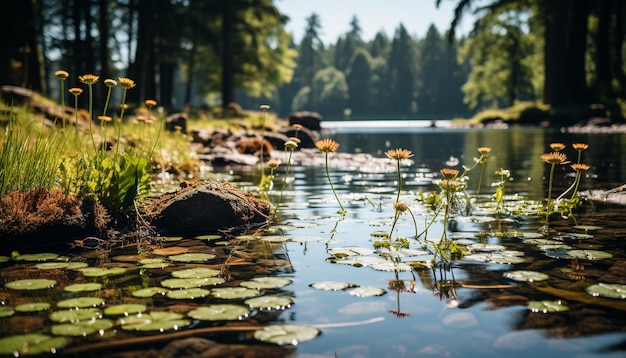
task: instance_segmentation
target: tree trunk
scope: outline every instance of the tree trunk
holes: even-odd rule
[[[234,62],[233,35],[235,20],[235,9],[230,1],[223,1],[222,4],[222,84],[221,88],[222,100],[222,106],[225,111],[227,109],[229,104],[235,101],[235,96],[234,81],[235,83]]]
[[[109,66],[110,53],[108,43],[110,35],[109,26],[109,16],[108,11],[107,0],[98,0],[99,16],[98,20],[99,38],[99,55],[100,69],[99,74],[104,78],[110,78],[112,75]]]

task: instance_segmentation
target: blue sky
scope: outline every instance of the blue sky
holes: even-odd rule
[[[327,45],[335,42],[337,37],[349,31],[351,18],[356,15],[362,29],[362,38],[366,41],[373,39],[377,32],[383,29],[390,39],[401,22],[410,34],[421,38],[425,36],[430,24],[434,24],[441,33],[445,33],[449,26],[457,0],[442,0],[439,8],[435,8],[435,0],[275,0],[275,6],[283,13],[291,18],[286,27],[288,31],[293,32],[296,44],[301,41],[306,25],[305,19],[315,12],[320,16],[322,28],[322,41]],[[472,21],[468,16],[463,22],[457,33],[466,33],[471,29]]]

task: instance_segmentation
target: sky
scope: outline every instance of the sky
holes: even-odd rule
[[[382,29],[391,40],[400,23],[407,29],[408,33],[419,38],[424,38],[430,25],[434,24],[442,35],[448,30],[458,0],[442,0],[438,9],[435,5],[435,0],[275,0],[274,4],[282,14],[287,15],[290,19],[286,26],[287,31],[294,35],[294,42],[299,43],[302,39],[306,25],[306,19],[314,12],[319,15],[321,22],[321,38],[325,45],[335,44],[337,38],[350,30],[350,22],[354,14],[357,16],[362,31],[361,36],[364,41],[369,41]],[[465,34],[471,30],[472,20],[466,16],[456,34]]]

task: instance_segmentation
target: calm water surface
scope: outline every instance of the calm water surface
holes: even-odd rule
[[[597,282],[626,284],[624,208],[600,203],[589,204],[575,215],[577,224],[600,226],[582,240],[583,231],[575,229],[573,220],[556,219],[552,226],[558,231],[552,237],[573,248],[609,252],[613,257],[601,260],[580,259],[575,263],[557,251],[524,242],[531,238],[540,238],[541,217],[518,217],[501,225],[517,235],[497,235],[499,226],[487,212],[478,210],[469,216],[457,216],[449,226],[448,234],[465,245],[495,244],[520,253],[524,262],[509,264],[461,259],[441,268],[427,268],[429,255],[402,257],[403,262],[417,263],[424,268],[398,272],[380,270],[363,263],[363,258],[380,258],[372,251],[377,232],[389,232],[393,219],[397,176],[394,163],[389,163],[389,170],[373,172],[366,167],[347,171],[335,165],[331,170],[334,185],[348,213],[344,216],[337,214],[338,206],[329,188],[323,166],[294,168],[294,177],[280,194],[282,167],[277,176],[275,188],[269,197],[274,203],[281,202],[276,221],[262,243],[264,259],[274,263],[268,270],[255,272],[230,270],[234,282],[256,276],[275,275],[291,279],[293,283],[270,293],[292,298],[295,304],[279,312],[256,312],[252,318],[264,322],[318,326],[322,333],[315,339],[297,345],[295,357],[529,357],[622,357],[626,352],[626,301],[592,296],[584,290]],[[535,129],[483,130],[458,130],[420,127],[374,128],[364,127],[325,129],[322,135],[336,139],[343,153],[370,153],[379,158],[391,148],[404,148],[413,151],[412,164],[402,166],[403,183],[401,199],[412,207],[420,232],[433,216],[416,201],[420,194],[438,190],[439,168],[472,165],[479,146],[492,148],[486,168],[481,200],[489,202],[494,191],[490,184],[499,178],[492,173],[501,168],[511,170],[511,179],[506,184],[507,198],[513,200],[517,193],[531,200],[540,200],[546,195],[548,168],[539,158],[556,141],[568,144],[567,157],[576,158],[570,143],[587,143],[591,146],[583,154],[583,162],[592,165],[580,184],[580,190],[616,187],[626,179],[626,136],[622,134],[600,135],[571,134]],[[383,289],[384,295],[365,297],[352,296],[343,290],[329,291],[314,289],[311,284],[323,281],[336,281]],[[230,168],[216,168],[216,178],[220,172],[250,190],[255,190],[259,174]],[[526,307],[530,300],[559,300],[570,310],[556,313],[533,312]],[[549,280],[538,282],[517,282],[502,275],[513,270],[539,271],[549,275]],[[401,215],[394,235],[410,238],[416,234],[410,215]],[[555,192],[559,193],[573,181],[568,165],[555,171]],[[428,239],[441,237],[443,227],[438,221],[428,230]],[[119,297],[129,297],[130,283],[119,279]],[[236,248],[242,252],[259,253],[259,245],[241,244]],[[1,336],[9,335],[9,318],[0,318]],[[193,247],[199,240],[185,237],[184,243],[164,244]],[[332,250],[354,248],[347,258]],[[404,289],[389,287],[392,280],[404,282]],[[471,172],[469,193],[477,178],[477,172]],[[411,238],[411,248],[421,250],[421,243]],[[159,302],[159,307],[190,302]],[[155,273],[148,285],[159,285]],[[207,247],[219,248],[221,244],[203,243]]]

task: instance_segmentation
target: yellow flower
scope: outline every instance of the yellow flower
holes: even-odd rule
[[[69,89],[69,92],[75,96],[76,96],[80,95],[83,91],[83,89],[75,87]]]
[[[583,151],[587,149],[589,146],[588,144],[582,143],[573,143],[572,146],[575,150],[579,151]]]
[[[410,150],[397,148],[398,149],[393,149],[389,150],[385,153],[388,158],[398,160],[407,159],[413,156],[411,151]]]
[[[554,151],[556,152],[546,153],[541,155],[540,158],[545,162],[551,164],[566,164],[568,163],[566,155],[563,153],[558,152]]]
[[[64,80],[68,78],[69,77],[69,73],[63,70],[59,70],[54,73],[55,76],[61,80]]]
[[[550,146],[550,148],[556,152],[558,152],[566,148],[565,144],[561,143],[551,143]]]
[[[571,165],[572,169],[573,169],[576,171],[586,171],[590,169],[590,166],[586,164],[578,163]]]
[[[86,75],[79,76],[79,81],[86,84],[91,85],[95,84],[99,79],[99,76],[98,76],[91,74],[84,74]]]
[[[268,168],[270,168],[272,170],[276,169],[280,164],[277,160],[271,159],[273,160],[269,160],[267,163]]]
[[[397,211],[402,212],[404,212],[408,210],[409,209],[407,204],[403,202],[399,201],[398,201],[394,203],[394,207]]]
[[[483,155],[488,154],[491,150],[491,148],[489,147],[481,147],[477,148],[478,152]]]
[[[293,126],[296,131],[300,130],[303,126],[300,124],[293,124]]]
[[[440,172],[445,179],[450,180],[454,180],[457,176],[459,172],[458,170],[450,168],[444,168],[440,170]]]
[[[294,150],[298,147],[298,143],[295,141],[291,139],[284,143],[286,144],[284,145],[286,150]]]
[[[145,105],[149,107],[152,107],[157,105],[157,102],[155,100],[149,99],[147,100],[145,100]]]
[[[324,138],[326,139],[322,139],[315,142],[315,146],[320,150],[325,153],[334,152],[338,149],[340,145],[335,141],[329,138]]]
[[[106,79],[104,82],[105,85],[109,87],[113,87],[117,86],[117,81],[116,81],[112,79]]]
[[[262,110],[267,110],[271,107],[268,105],[260,105],[259,109],[260,108]]]
[[[112,120],[113,119],[109,116],[106,116],[102,115],[97,117],[101,122],[111,122]]]
[[[135,82],[131,79],[123,77],[120,77],[118,78],[120,86],[124,88],[125,89],[130,89],[134,87],[135,86]]]

